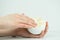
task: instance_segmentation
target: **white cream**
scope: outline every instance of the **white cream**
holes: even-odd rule
[[[45,28],[46,23],[45,25],[45,23],[46,21],[40,18],[35,18],[35,20],[37,24],[38,25],[34,28],[29,28],[28,31],[33,34],[40,34],[42,30],[46,29]]]

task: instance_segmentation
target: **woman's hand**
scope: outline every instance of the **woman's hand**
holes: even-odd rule
[[[15,30],[15,29],[20,28],[29,28],[37,26],[36,25],[35,21],[32,19],[22,14],[11,14],[4,16],[0,17],[0,33],[1,37],[4,33],[4,35],[7,34],[5,35],[9,34]]]
[[[46,22],[45,30],[41,30],[43,31],[39,34],[32,34],[29,32],[28,31],[25,27],[25,30],[24,28],[20,29],[17,29],[16,32],[17,34],[16,35],[25,37],[36,38],[40,38],[44,37],[44,36],[48,30],[48,22]]]

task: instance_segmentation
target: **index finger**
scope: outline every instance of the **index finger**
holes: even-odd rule
[[[26,23],[34,27],[34,26],[38,25],[35,23],[35,20],[27,16],[23,15],[21,15],[20,17],[20,21],[21,20]]]

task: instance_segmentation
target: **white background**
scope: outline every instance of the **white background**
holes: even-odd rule
[[[60,40],[60,0],[0,0],[0,16],[1,16],[14,13],[25,13],[25,15],[32,17],[36,17],[34,16],[38,17],[39,17],[39,16],[47,19],[49,23],[49,28],[48,32],[44,38],[42,39],[41,40],[56,40]],[[18,38],[20,37],[15,38],[11,38],[7,37],[9,38],[3,37],[2,39],[0,36],[0,39],[4,40],[7,39],[7,40],[10,39],[8,40],[12,39],[17,40],[15,39],[20,40],[20,39],[23,40],[29,40],[27,39],[33,40],[31,39],[35,40],[39,40],[41,39],[37,38],[38,39],[30,38]]]

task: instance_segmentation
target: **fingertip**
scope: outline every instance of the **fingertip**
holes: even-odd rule
[[[46,21],[46,27],[48,27],[48,21]]]

